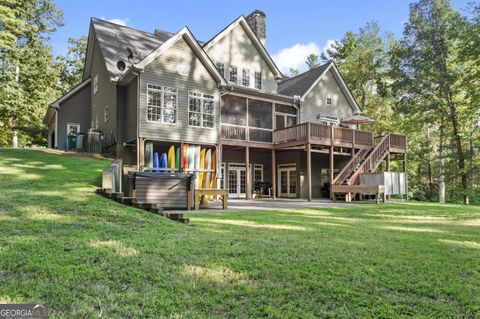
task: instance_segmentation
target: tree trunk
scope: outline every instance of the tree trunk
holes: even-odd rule
[[[464,204],[469,204],[468,188],[468,184],[467,175],[465,164],[465,155],[463,150],[461,137],[459,132],[458,123],[458,119],[455,104],[449,95],[449,99],[450,119],[452,124],[453,130],[453,138],[455,143],[455,147],[457,156],[458,166],[461,179],[461,185],[463,193],[463,200]]]
[[[18,126],[17,120],[17,116],[16,112],[13,112],[11,119],[12,133],[12,147],[14,148],[18,148],[18,129],[17,124]]]
[[[445,202],[445,183],[444,162],[444,158],[443,154],[444,146],[444,129],[443,125],[441,125],[440,130],[440,138],[439,153],[440,161],[439,188],[439,202],[442,204],[446,203]]]

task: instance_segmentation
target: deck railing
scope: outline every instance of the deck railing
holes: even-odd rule
[[[230,124],[221,124],[221,138],[227,139],[265,143],[271,143],[280,144],[293,141],[307,140],[309,134],[311,140],[331,140],[335,144],[341,146],[345,144],[357,145],[361,147],[377,145],[381,138],[374,137],[373,133],[348,128],[338,127],[333,127],[328,125],[316,123],[304,123],[275,130],[260,128],[242,126]],[[406,149],[406,137],[398,134],[389,134],[390,142],[390,147],[401,149]]]
[[[273,134],[273,141],[274,143],[278,143],[292,141],[299,140],[303,139],[307,137],[307,123],[302,123],[304,124],[300,124],[280,129],[274,131]]]

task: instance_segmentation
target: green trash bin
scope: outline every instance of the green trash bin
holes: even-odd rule
[[[77,137],[76,135],[70,134],[69,136],[68,134],[67,145],[67,150],[72,150],[76,149]]]

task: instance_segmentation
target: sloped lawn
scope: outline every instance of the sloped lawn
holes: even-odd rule
[[[28,150],[0,150],[0,303],[47,303],[52,318],[130,318],[149,317],[200,318],[204,317],[233,318],[273,317],[278,318],[385,318],[411,317],[434,318],[480,318],[480,208],[455,205],[442,206],[420,203],[358,206],[318,210],[195,214],[191,216],[191,226],[186,226],[146,212],[121,205],[93,194],[102,170],[109,164],[105,161],[63,156]]]

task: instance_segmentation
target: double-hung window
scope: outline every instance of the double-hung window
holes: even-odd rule
[[[217,62],[216,65],[217,68],[219,72],[222,76],[225,76],[225,64],[221,62]]]
[[[326,104],[328,105],[332,105],[332,98],[331,97],[327,97],[326,100]]]
[[[215,120],[215,103],[213,95],[205,94],[198,92],[189,92],[189,125],[191,126],[213,128]]]
[[[254,75],[255,88],[258,89],[262,89],[262,73],[260,72],[255,72]]]
[[[248,68],[244,68],[243,70],[242,68],[242,85],[246,87],[250,87],[250,70]]]
[[[238,78],[238,70],[236,66],[230,65],[229,68],[229,81],[235,84],[237,84]]]
[[[171,124],[176,124],[177,118],[177,101],[178,93],[177,89],[150,84],[147,84],[147,119],[148,121],[164,123]]]

